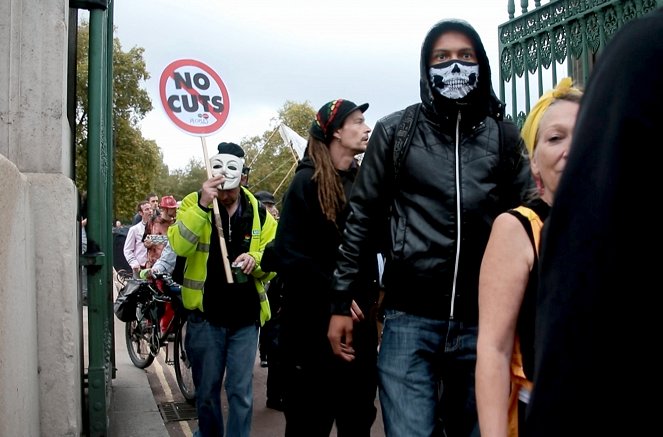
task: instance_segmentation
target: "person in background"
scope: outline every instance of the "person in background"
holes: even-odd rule
[[[663,93],[663,7],[624,24],[599,54],[586,86],[577,121],[568,161],[556,193],[555,202],[544,228],[540,254],[540,283],[537,301],[535,342],[534,385],[527,411],[526,435],[536,437],[559,436],[640,436],[656,434],[660,426],[660,404],[655,400],[661,383],[659,352],[661,310],[659,304],[661,260],[658,254],[662,241],[656,210],[663,157],[660,139]]]
[[[145,232],[143,242],[147,250],[147,260],[144,267],[146,273],[150,273],[153,267],[162,256],[164,249],[168,243],[167,231],[170,221],[165,219],[163,215],[153,213],[148,222],[145,228]],[[173,305],[169,302],[164,302],[163,307],[164,311],[159,320],[162,334],[166,332],[174,316]]]
[[[146,226],[143,242],[147,250],[147,260],[145,264],[145,268],[150,269],[160,257],[164,248],[168,242],[167,233],[169,222],[160,214],[152,214]]]
[[[169,243],[167,236],[167,228],[176,221],[177,204],[173,196],[163,196],[159,205],[161,209],[161,214],[157,215],[153,214],[146,228],[145,233],[144,243],[148,251],[148,260],[146,264],[145,276],[153,278],[159,274],[167,273],[172,275],[176,265],[177,257]],[[167,331],[175,315],[175,306],[170,302],[163,303],[163,313],[160,318],[160,327],[162,335]]]
[[[275,315],[274,306],[277,299],[272,299],[268,288],[268,297],[270,297],[270,304],[272,308],[272,319],[268,321],[260,332],[259,350],[260,356],[260,366],[264,368],[268,367],[267,355],[269,350],[272,346],[274,344],[276,331],[275,328],[277,321]],[[279,218],[279,212],[275,205],[276,201],[273,195],[266,191],[259,191],[253,194],[277,221]],[[274,281],[272,280],[270,284]]]
[[[149,202],[153,212],[156,215],[159,211],[159,198],[157,194],[153,193],[149,193],[145,198],[145,201]],[[132,226],[142,221],[142,211],[137,209],[137,212],[133,218],[132,222]]]
[[[356,156],[365,152],[371,130],[363,116],[369,104],[357,105],[350,100],[336,99],[325,104],[320,108],[310,128],[307,148],[284,198],[276,238],[265,253],[264,267],[276,271],[283,284],[280,341],[285,375],[284,391],[285,435],[289,437],[314,437],[329,436],[335,421],[338,436],[370,436],[370,430],[376,416],[375,400],[377,385],[376,366],[377,333],[374,325],[366,316],[377,299],[377,288],[371,282],[375,275],[365,281],[353,296],[352,309],[357,329],[355,340],[357,358],[352,364],[338,359],[333,354],[326,334],[330,315],[329,286],[348,211],[347,201],[359,168]],[[375,262],[374,253],[369,260]]]
[[[172,274],[176,266],[177,256],[172,249],[169,242],[166,238],[166,242],[159,257],[151,267],[151,271],[150,272],[152,275],[166,273]],[[177,210],[178,206],[174,196],[167,195],[169,196],[163,196],[160,203],[160,208],[162,212],[161,217],[165,225],[169,226],[175,223],[177,216]],[[167,238],[167,229],[166,231],[166,236]]]
[[[265,191],[259,191],[255,193],[256,198],[261,201],[266,208],[269,213],[277,220],[279,220],[280,216],[279,210],[276,206],[276,200],[273,194],[269,192]]]
[[[278,275],[271,279],[267,287],[267,293],[269,300],[272,318],[260,329],[259,344],[260,366],[268,369],[266,385],[266,407],[283,412],[283,369],[281,351],[279,344],[280,318],[283,282]],[[278,221],[280,212],[276,206],[276,201],[272,193],[265,191],[257,191],[255,196],[265,207],[270,214]]]
[[[244,150],[235,143],[222,142],[218,146],[219,153],[211,157],[212,177],[202,184],[201,190],[189,194],[181,201],[176,223],[168,228],[169,241],[175,253],[186,258],[182,288],[183,306],[189,310],[185,346],[190,362],[196,393],[196,408],[198,416],[198,429],[195,435],[202,437],[221,436],[250,437],[253,406],[253,367],[256,357],[259,327],[270,318],[270,309],[264,286],[275,275],[263,271],[261,264],[264,247],[275,237],[276,221],[240,182],[244,159]],[[227,261],[238,268],[231,283],[227,280],[221,243],[226,245]],[[224,384],[228,402],[227,425],[225,427],[221,406],[221,392]],[[214,198],[218,203],[218,215],[212,212]],[[217,226],[222,226],[222,241]]]
[[[529,155],[531,170],[537,189],[530,200],[520,207],[501,214],[494,221],[481,266],[479,285],[479,331],[477,347],[476,390],[481,437],[515,437],[522,433],[525,417],[525,407],[529,399],[533,374],[534,346],[534,319],[538,274],[538,255],[540,231],[552,205],[559,180],[566,164],[582,93],[578,88],[572,87],[572,78],[564,78],[553,90],[543,94],[527,116],[521,132]]]
[[[474,389],[478,311],[478,284],[480,263],[493,220],[499,213],[519,205],[532,183],[528,162],[517,127],[511,122],[501,121],[504,105],[493,95],[488,58],[479,35],[472,26],[463,20],[449,19],[435,24],[426,36],[421,49],[420,70],[420,113],[412,125],[412,139],[402,162],[394,162],[394,143],[405,109],[384,117],[376,123],[350,198],[348,218],[331,287],[332,307],[329,336],[334,352],[345,360],[355,360],[356,339],[351,306],[353,291],[360,289],[361,259],[365,256],[375,257],[375,245],[381,243],[386,259],[384,270],[384,322],[378,360],[379,394],[385,431],[388,436],[427,437],[444,431],[447,437],[479,435]],[[355,394],[347,392],[348,401]]]
[[[167,224],[169,226],[175,222],[176,218],[178,205],[176,199],[171,195],[162,196],[159,206],[160,211],[163,218]]]
[[[246,188],[249,188],[249,176],[251,168],[245,165],[244,165],[241,172],[241,185]]]
[[[147,261],[147,249],[143,242],[147,223],[150,221],[153,211],[149,201],[145,200],[137,205],[141,212],[142,221],[130,227],[126,237],[123,252],[126,260],[133,272],[133,277],[138,278],[141,270],[145,268]]]
[[[175,269],[177,260],[177,256],[173,250],[169,242],[167,242],[161,253],[161,255],[151,268],[150,273],[151,275],[167,273],[172,275]]]

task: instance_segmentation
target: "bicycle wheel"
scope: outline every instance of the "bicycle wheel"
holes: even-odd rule
[[[140,369],[144,369],[151,365],[155,358],[155,354],[152,351],[154,340],[155,325],[158,327],[158,323],[155,324],[148,316],[140,319],[125,323],[125,331],[126,343],[129,356],[133,364]]]
[[[174,357],[174,363],[176,379],[181,392],[188,403],[193,405],[195,402],[195,389],[191,369],[191,365],[187,357],[186,351],[184,347],[184,339],[186,335],[186,322],[183,322],[177,331],[173,347]]]

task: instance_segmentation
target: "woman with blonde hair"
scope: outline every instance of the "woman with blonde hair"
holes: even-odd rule
[[[538,190],[526,204],[501,214],[494,221],[481,266],[479,285],[479,331],[477,348],[476,391],[481,437],[516,436],[524,421],[524,411],[532,387],[533,365],[534,320],[538,271],[538,249],[541,229],[550,209],[569,151],[582,93],[578,88],[572,86],[572,78],[564,78],[554,89],[544,94],[530,112],[521,131],[529,155],[531,171]]]

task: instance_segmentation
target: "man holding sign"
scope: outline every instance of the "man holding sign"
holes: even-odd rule
[[[182,289],[183,305],[191,311],[188,321],[185,347],[191,363],[196,392],[196,403],[199,425],[198,435],[202,437],[223,435],[249,437],[253,405],[252,382],[259,328],[271,317],[264,286],[275,274],[261,271],[260,264],[265,246],[275,235],[277,223],[247,188],[240,185],[244,160],[244,151],[238,144],[222,142],[218,146],[218,154],[210,157],[211,177],[202,184],[201,190],[187,195],[182,201],[175,224],[168,229],[168,237],[173,249],[179,255],[187,258]],[[229,404],[228,423],[225,432],[221,407],[221,387],[227,369],[225,384]],[[232,264],[233,270],[232,278],[228,278],[224,268],[227,262]]]

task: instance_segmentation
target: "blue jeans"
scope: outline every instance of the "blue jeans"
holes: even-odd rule
[[[378,358],[379,394],[386,437],[419,437],[442,436],[442,429],[447,437],[479,436],[475,396],[475,380],[476,346],[478,329],[476,325],[467,325],[461,322],[431,319],[386,309],[382,338]]]
[[[233,437],[249,437],[250,433],[253,407],[253,393],[252,389],[253,369],[257,349],[258,327],[254,325],[233,329],[226,328],[212,324],[193,312],[188,319],[185,346],[192,368],[192,374],[196,391],[196,404],[199,428],[195,435],[202,437],[224,437],[224,425],[221,407],[221,389],[226,369],[225,387],[228,403],[228,414],[227,435]]]

